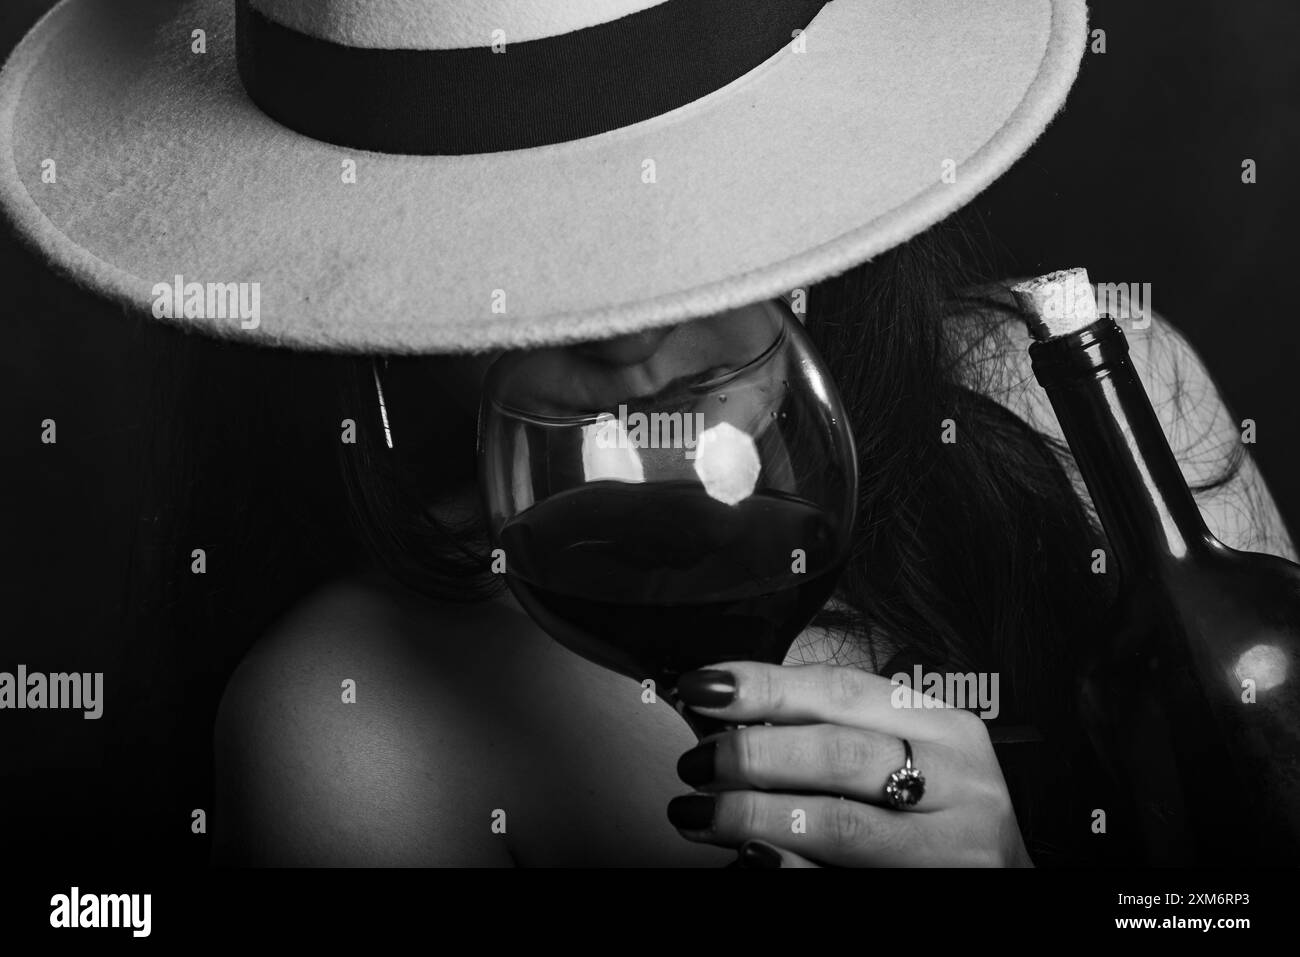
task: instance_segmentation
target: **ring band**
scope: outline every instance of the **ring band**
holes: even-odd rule
[[[912,808],[921,800],[925,791],[925,777],[913,764],[913,755],[910,743],[907,739],[901,739],[905,750],[905,765],[891,774],[885,786],[885,796],[888,803],[892,808],[900,810]]]

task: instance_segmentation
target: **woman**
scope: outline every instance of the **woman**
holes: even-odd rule
[[[807,325],[846,395],[865,476],[856,554],[839,594],[847,613],[827,614],[792,647],[785,669],[731,662],[698,683],[700,703],[735,702],[704,713],[739,721],[790,724],[722,734],[707,755],[671,708],[643,706],[640,686],[559,649],[504,593],[469,606],[454,595],[495,580],[453,545],[457,517],[474,515],[469,437],[484,360],[416,360],[390,371],[386,393],[394,436],[438,436],[439,426],[417,414],[420,408],[458,408],[462,416],[441,429],[459,435],[462,486],[447,488],[441,509],[400,498],[379,427],[367,429],[371,447],[347,460],[364,529],[369,529],[373,570],[335,580],[298,605],[243,661],[226,690],[217,725],[217,859],[258,863],[551,864],[722,864],[744,843],[752,865],[1021,864],[1097,859],[1105,853],[1086,846],[1090,808],[1113,801],[1080,749],[1070,708],[1071,655],[1104,627],[1090,558],[1099,535],[1053,417],[1026,364],[1027,334],[1008,304],[989,297],[957,298],[958,310],[943,307],[961,266],[944,252],[943,226],[811,291]],[[1230,545],[1292,556],[1295,550],[1203,364],[1171,326],[1161,321],[1128,335],[1139,369],[1212,530]],[[963,710],[908,712],[925,720],[896,726],[888,679],[904,656],[938,670],[999,673],[1004,724],[1030,723],[1047,730],[1053,753],[1033,756],[1031,781],[1047,780],[1051,761],[1072,767],[1056,793],[1010,795],[984,723]],[[880,783],[901,764],[904,729],[936,785],[931,813],[911,816],[875,807]],[[800,797],[818,841],[791,836],[785,792],[859,796],[865,802]],[[378,415],[363,364],[350,403]],[[965,436],[954,448],[938,442],[940,420],[953,416]],[[468,550],[486,551],[480,519],[462,528]],[[340,707],[339,690],[343,679],[356,681],[357,705]],[[687,791],[679,776],[719,800],[679,800]],[[611,355],[638,343],[625,337],[602,344]],[[508,830],[494,834],[492,813],[504,810]],[[444,471],[451,453],[429,438]],[[427,476],[428,461],[402,465]]]
[[[43,192],[27,167],[0,182],[7,211],[58,266],[140,310],[140,278],[255,276],[276,307],[234,316],[154,303],[154,314],[248,343],[367,354],[474,353],[392,360],[384,374],[396,449],[385,447],[368,361],[304,359],[178,341],[200,369],[237,372],[243,396],[229,396],[230,376],[186,376],[217,422],[337,445],[363,549],[343,550],[325,508],[269,509],[296,496],[264,475],[273,443],[231,445],[256,467],[196,524],[171,516],[168,538],[220,555],[223,526],[262,507],[276,524],[202,580],[202,605],[248,629],[327,569],[334,574],[269,628],[230,677],[216,722],[214,849],[219,862],[410,864],[727,864],[754,866],[1053,863],[1125,854],[1124,833],[1100,848],[1087,830],[1087,809],[1119,803],[1093,765],[1070,703],[1076,653],[1104,624],[1108,583],[1088,569],[1099,535],[1051,416],[1025,365],[1025,335],[1004,288],[966,270],[967,241],[951,214],[1025,149],[1059,107],[1075,71],[1085,29],[1080,3],[1032,0],[954,18],[921,8],[900,24],[868,4],[773,4],[766,32],[665,3],[606,3],[592,22],[557,7],[543,25],[492,8],[463,20],[385,20],[384,4],[334,3],[329,9],[279,0],[237,3],[238,22],[207,1],[168,11],[153,0],[132,0],[148,27],[126,32],[81,0],[64,6],[17,53],[0,92],[3,137],[16,152],[74,150],[92,174]],[[683,681],[682,695],[707,714],[750,726],[697,745],[676,714],[643,703],[640,687],[565,652],[539,630],[488,572],[472,486],[472,426],[484,367],[500,349],[589,338],[592,353],[614,364],[645,364],[674,322],[752,303],[807,283],[807,327],[846,399],[864,476],[852,557],[837,596],[778,668],[724,661]],[[1130,334],[1137,363],[1214,531],[1230,545],[1294,552],[1205,367],[1168,325]],[[1002,725],[1035,727],[1046,743],[993,747],[987,723],[959,709],[889,709],[890,674],[915,661],[928,669],[998,674]],[[401,47],[432,76],[489,90],[491,124],[369,66]],[[882,784],[906,759],[907,739],[928,782],[916,812],[888,807]],[[283,374],[302,372],[342,405],[336,416],[315,400],[291,410]],[[614,43],[640,91],[615,86],[592,52]],[[57,100],[56,68],[79,69],[83,100]],[[303,529],[339,553],[305,569]],[[265,401],[258,427],[214,403]],[[173,560],[169,602],[198,602]],[[319,504],[334,478],[314,470],[301,490]],[[578,79],[568,86],[552,67],[561,53]],[[938,441],[944,419],[959,424],[956,444]],[[357,444],[337,441],[342,420],[353,421]],[[446,47],[484,54],[448,65]],[[220,441],[189,416],[182,429]]]

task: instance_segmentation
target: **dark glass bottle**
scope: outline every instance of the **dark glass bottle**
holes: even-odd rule
[[[1037,381],[1046,389],[1108,539],[1107,572],[1121,575],[1113,629],[1097,637],[1082,678],[1082,714],[1099,755],[1134,800],[1143,845],[1141,862],[1153,865],[1300,864],[1300,566],[1281,558],[1229,549],[1208,531],[1128,354],[1126,338],[1114,320],[1086,319],[1030,325],[1038,341],[1029,347]]]

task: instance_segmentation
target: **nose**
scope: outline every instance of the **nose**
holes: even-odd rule
[[[576,347],[576,351],[586,357],[611,366],[622,366],[639,364],[650,358],[659,348],[664,339],[670,335],[675,327],[666,327],[629,334],[601,341],[583,343]]]

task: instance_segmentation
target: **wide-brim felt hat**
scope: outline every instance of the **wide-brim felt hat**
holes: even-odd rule
[[[1086,7],[1080,0],[259,0],[62,0],[23,39],[0,74],[0,209],[52,266],[133,310],[221,336],[295,348],[364,353],[463,352],[595,339],[662,326],[787,293],[866,261],[944,218],[984,189],[1026,150],[1063,105],[1086,46]]]

